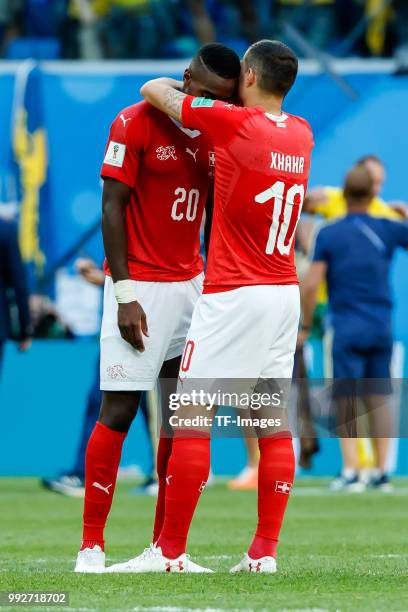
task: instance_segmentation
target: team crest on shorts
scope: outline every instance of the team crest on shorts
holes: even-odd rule
[[[112,365],[107,368],[107,373],[110,378],[114,380],[118,380],[119,379],[123,380],[127,378],[127,376],[123,365],[119,364],[114,364],[116,365]]]

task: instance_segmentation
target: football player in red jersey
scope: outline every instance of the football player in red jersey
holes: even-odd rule
[[[291,380],[299,320],[299,291],[294,259],[294,236],[307,186],[313,142],[312,129],[304,119],[282,112],[282,101],[296,79],[298,61],[292,50],[280,42],[264,40],[251,46],[244,57],[240,83],[240,95],[244,108],[223,102],[189,96],[181,92],[179,83],[169,79],[158,79],[145,84],[141,91],[147,101],[191,129],[199,129],[213,141],[216,156],[214,213],[209,256],[203,293],[195,307],[180,371],[180,393],[198,389],[194,381],[203,380],[200,390],[217,390],[214,381],[236,380],[238,388],[247,380],[251,391],[252,382]],[[200,414],[196,405],[178,409],[177,426],[168,467],[164,522],[156,545],[131,562],[115,566],[109,571],[166,571],[166,563],[176,572],[177,562],[184,556],[188,531],[196,505],[209,473],[210,447],[208,419],[201,427],[186,429],[184,417]],[[281,427],[275,428],[271,421],[266,429],[258,428],[260,455],[258,487],[258,526],[248,553],[230,572],[276,572],[276,546],[294,476],[295,463],[291,435],[282,417]],[[200,416],[213,414],[203,401]]]
[[[180,361],[194,306],[202,290],[203,264],[200,254],[200,225],[214,170],[214,155],[211,139],[200,130],[184,128],[177,119],[169,117],[144,101],[120,111],[112,125],[101,173],[104,180],[102,228],[106,255],[105,269],[106,275],[101,340],[101,388],[104,392],[100,416],[88,443],[85,472],[85,491],[83,539],[75,570],[79,572],[103,572],[105,566],[104,543],[104,529],[112,501],[123,442],[137,411],[141,391],[153,389],[158,377],[177,379]],[[230,100],[236,98],[241,62],[235,52],[221,44],[210,44],[203,47],[185,72],[182,87],[187,94]],[[164,516],[164,487],[172,440],[163,437],[159,443],[157,462],[158,466],[159,486],[153,541],[159,536]],[[187,571],[194,571],[195,564],[186,560],[182,567]]]

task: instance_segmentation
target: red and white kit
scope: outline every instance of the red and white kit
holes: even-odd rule
[[[102,178],[112,178],[129,185],[132,189],[130,201],[126,213],[129,270],[130,278],[135,282],[136,296],[146,313],[150,336],[144,339],[146,350],[141,354],[121,338],[117,322],[117,305],[108,266],[105,261],[106,276],[101,337],[101,390],[148,390],[153,388],[163,361],[182,354],[194,306],[202,288],[203,264],[200,254],[200,227],[214,165],[214,154],[207,137],[197,130],[187,129],[143,101],[121,111],[112,125],[101,172]]]
[[[309,124],[303,118],[285,114],[274,116],[259,108],[243,108],[221,102],[188,96],[184,101],[182,112],[183,125],[200,129],[213,141],[217,164],[215,174],[215,199],[210,250],[203,292],[195,308],[181,365],[180,379],[211,378],[291,378],[299,318],[299,291],[294,259],[294,237],[307,187],[313,138]]]

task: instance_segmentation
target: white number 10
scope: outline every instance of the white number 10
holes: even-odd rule
[[[266,254],[272,254],[276,247],[281,255],[289,255],[304,198],[304,186],[295,184],[287,192],[285,201],[284,199],[285,183],[278,180],[275,184],[263,192],[255,196],[255,202],[259,204],[263,204],[274,198],[274,205],[272,219],[267,244],[265,250]],[[298,209],[298,215],[291,234],[288,238],[288,232],[293,210],[294,200],[296,196],[300,196],[300,203],[297,205]],[[282,224],[279,226],[280,217],[283,210],[283,217]]]

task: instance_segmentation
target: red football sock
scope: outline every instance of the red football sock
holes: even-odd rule
[[[171,455],[172,449],[173,438],[161,433],[158,446],[157,455],[158,494],[156,506],[153,534],[153,543],[157,542],[162,529],[165,513],[165,501],[166,479],[168,464]]]
[[[247,554],[253,559],[258,559],[264,556],[276,556],[276,548],[282,523],[294,478],[295,462],[293,447],[291,438],[279,438],[274,436],[259,439],[260,457],[258,476],[258,521],[256,533]]]
[[[180,432],[178,437],[173,438],[172,454],[169,460],[167,472],[167,481],[165,493],[165,515],[163,525],[157,544],[162,550],[164,556],[173,559],[185,552],[188,533],[191,521],[200,495],[204,488],[208,478],[210,466],[210,440],[209,435],[188,431],[189,438],[181,437],[184,432]],[[198,436],[192,440],[191,435]]]
[[[104,530],[107,518],[111,507],[121,455],[122,448],[126,433],[117,432],[97,421],[88,443],[85,462],[85,495],[83,521],[83,539],[81,549],[98,545],[104,550]]]

